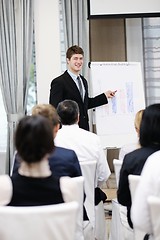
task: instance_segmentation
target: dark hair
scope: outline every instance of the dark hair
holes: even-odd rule
[[[146,108],[143,113],[142,120],[140,128],[140,143],[142,147],[157,145],[160,145],[160,104],[154,104],[147,107]]]
[[[82,48],[76,45],[73,45],[75,46],[71,46],[70,49],[69,47],[66,53],[66,58],[70,59],[74,54],[82,54],[84,57],[84,52]]]
[[[52,128],[49,120],[42,116],[38,115],[36,116],[27,116],[21,119],[17,127],[15,135],[15,145],[17,150],[19,154],[22,159],[23,160],[28,163],[39,162],[45,155],[50,153],[53,151],[54,147]]]
[[[71,125],[76,123],[78,119],[79,112],[79,108],[77,103],[75,101],[69,100],[65,100],[61,102],[60,102],[57,107],[57,113],[59,114],[61,121],[62,124],[65,125]]]

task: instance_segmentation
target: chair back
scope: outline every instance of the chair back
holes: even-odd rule
[[[154,235],[153,239],[156,240],[160,240],[160,199],[159,197],[151,196],[149,197],[147,198],[149,199],[147,199],[150,211],[150,216],[152,225],[153,237]]]
[[[65,176],[60,178],[60,186],[63,196],[65,202],[76,201],[79,203],[78,211],[76,221],[76,233],[75,240],[84,240],[83,225],[83,217],[84,199],[84,177],[82,176],[70,178],[70,177]]]
[[[117,188],[118,188],[119,182],[119,178],[120,172],[122,165],[123,161],[118,159],[113,159],[113,163],[115,175],[116,183]]]
[[[128,178],[129,182],[129,186],[131,195],[132,203],[135,195],[136,191],[136,190],[140,181],[141,177],[140,175],[129,175]],[[136,229],[134,226],[134,239],[137,240],[143,240],[146,233],[143,233],[145,232],[138,230],[140,229]]]
[[[76,220],[78,208],[78,202],[69,202],[71,203],[66,203],[51,205],[44,206],[22,207],[18,207],[0,206],[0,239],[3,240],[34,240],[36,239],[41,240],[45,240],[74,240],[75,238]]]
[[[76,222],[77,220],[76,233],[75,239],[78,240],[84,240],[83,223],[83,216],[84,200],[84,177],[82,176],[78,177],[74,177],[70,179],[77,184],[78,190],[78,201],[79,205],[77,217]]]
[[[129,182],[129,186],[131,194],[132,201],[134,199],[135,193],[138,185],[140,181],[141,176],[139,175],[134,175],[130,174],[128,177]]]
[[[100,240],[105,240],[107,239],[107,235],[106,222],[105,218],[104,205],[102,200],[96,207],[95,205],[95,239]]]
[[[82,170],[82,174],[84,178],[84,185],[86,197],[85,202],[84,204],[86,209],[89,220],[94,230],[95,226],[95,203],[94,205],[95,197],[95,191],[96,173],[96,166],[97,162],[94,160],[92,161],[84,161],[80,162],[81,170]]]

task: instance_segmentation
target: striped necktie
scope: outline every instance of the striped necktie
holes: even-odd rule
[[[77,79],[79,91],[82,99],[83,99],[83,92],[82,83],[80,77],[78,75]]]

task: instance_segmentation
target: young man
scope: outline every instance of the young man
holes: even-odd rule
[[[88,109],[94,108],[108,103],[108,99],[106,98],[111,98],[115,95],[115,91],[111,91],[109,90],[106,92],[92,98],[91,99],[88,95],[88,87],[87,80],[81,75],[80,74],[83,64],[84,53],[82,48],[76,45],[69,48],[66,53],[67,62],[68,70],[67,70],[60,76],[59,76],[51,81],[50,96],[49,102],[55,107],[62,101],[68,99],[75,101],[78,105],[80,114],[79,119],[79,127],[85,129],[85,130],[89,130],[88,115]]]

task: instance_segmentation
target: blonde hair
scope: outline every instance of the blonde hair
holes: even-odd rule
[[[60,123],[60,119],[58,114],[55,108],[50,104],[39,104],[35,105],[32,109],[32,115],[41,115],[45,117],[50,120],[51,123],[53,127],[58,125]]]
[[[140,110],[136,113],[135,117],[135,121],[134,122],[135,128],[138,134],[139,134],[140,128],[142,117],[144,110],[143,108],[142,110]]]

